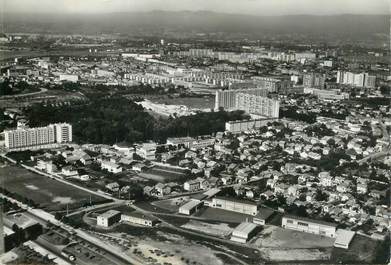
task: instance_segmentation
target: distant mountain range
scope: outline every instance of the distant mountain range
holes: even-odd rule
[[[386,15],[353,15],[349,14],[343,15],[318,16],[308,15],[262,16],[218,13],[206,11],[181,11],[177,12],[165,11],[151,11],[149,12],[121,13],[93,14],[17,14],[5,13],[3,18],[5,32],[14,32],[81,33],[87,34],[106,33],[115,33],[132,34],[136,32],[154,33],[161,32],[205,33],[220,32],[242,34],[250,34],[256,37],[265,34],[298,34],[321,35],[330,34],[338,36],[355,37],[363,37],[375,34],[390,34],[390,18]]]

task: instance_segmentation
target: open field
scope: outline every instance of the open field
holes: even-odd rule
[[[195,220],[190,220],[190,221],[180,227],[187,229],[212,235],[220,237],[227,237],[231,234],[234,229],[229,226],[228,224],[224,223],[213,224],[211,223],[203,222]]]
[[[215,100],[214,96],[196,97],[182,97],[170,98],[166,96],[164,97],[161,96],[157,97],[146,97],[150,100],[155,103],[165,104],[170,105],[184,105],[190,108],[207,109],[215,108],[214,107]]]
[[[367,264],[371,263],[380,264],[385,264],[389,258],[390,254],[390,241],[380,241],[374,240],[364,236],[356,234],[351,243],[348,250],[338,248],[334,248],[331,256],[331,260],[336,263],[356,263]]]
[[[151,228],[120,224],[114,228],[115,232],[104,231],[112,235],[121,233],[121,238],[127,237],[133,245],[132,249],[135,248],[140,251],[145,255],[153,258],[159,260],[157,253],[172,257],[164,260],[177,261],[178,263],[171,264],[225,264],[218,254],[225,254],[224,259],[239,259],[251,264],[257,264],[262,260],[258,251],[247,247],[223,243],[196,235],[180,232],[167,227]],[[237,261],[234,263],[239,265],[242,263]],[[123,235],[125,232],[126,236]]]
[[[40,205],[40,207],[48,211],[58,211],[65,210],[68,205],[70,211],[90,203],[90,196],[92,204],[101,203],[108,201],[106,199],[68,185],[47,177],[39,175],[22,168],[15,166],[8,166],[0,168],[0,176],[2,177],[3,185],[8,191],[13,192],[32,200]]]
[[[285,229],[275,226],[265,226],[263,230],[258,234],[257,239],[253,240],[253,244],[258,247],[275,248],[293,248],[297,249],[302,248],[323,248],[332,247],[334,243],[335,239],[323,236],[316,235],[293,230]]]
[[[326,262],[329,260],[331,253],[331,248],[327,249],[319,249],[315,248],[311,249],[282,249],[278,248],[272,249],[265,248],[261,250],[262,255],[269,260],[274,261],[272,262],[279,261],[285,261],[289,262],[296,261],[313,261],[317,264],[321,263],[320,261],[322,260]],[[303,263],[298,263],[301,264]]]

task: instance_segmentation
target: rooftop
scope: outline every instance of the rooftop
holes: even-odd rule
[[[337,245],[348,246],[352,240],[355,235],[355,232],[353,231],[342,229],[338,229],[336,235],[337,233],[337,237],[334,243],[334,245]]]
[[[99,217],[106,218],[110,218],[118,214],[120,214],[120,212],[116,210],[110,210],[100,215],[99,216]]]
[[[191,199],[191,200],[182,205],[180,208],[188,210],[190,210],[195,207],[202,203],[200,200]]]
[[[274,214],[275,211],[274,210],[262,207],[262,208],[259,209],[257,215],[254,216],[254,218],[259,218],[265,220],[267,220],[270,216]]]
[[[248,234],[256,228],[257,226],[256,224],[248,222],[244,222],[240,224],[235,228],[234,232],[238,232]]]
[[[328,226],[337,227],[337,224],[328,222],[325,221],[312,219],[304,217],[290,215],[286,215],[282,218],[288,218],[292,219],[299,220],[312,223],[315,223]]]
[[[247,204],[255,206],[257,206],[257,203],[256,203],[252,201],[243,200],[234,198],[220,196],[216,196],[215,199],[224,200],[238,203]]]

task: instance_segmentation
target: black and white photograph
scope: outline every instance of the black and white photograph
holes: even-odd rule
[[[379,264],[390,265],[391,190],[391,0],[0,0],[0,265],[294,265]]]

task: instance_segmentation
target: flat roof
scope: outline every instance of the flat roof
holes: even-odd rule
[[[286,215],[282,217],[285,218],[287,218],[299,220],[306,222],[315,223],[324,225],[333,227],[337,227],[337,224],[328,222],[325,221],[312,219],[304,217],[290,215]]]
[[[249,222],[243,222],[237,226],[234,230],[235,233],[239,232],[248,234],[256,228],[257,226],[256,224]]]
[[[240,123],[251,122],[256,122],[265,121],[274,120],[278,120],[278,118],[272,118],[267,117],[263,118],[256,119],[242,120],[228,121],[225,123],[232,124]]]
[[[121,215],[128,216],[141,219],[152,221],[157,221],[158,219],[141,213],[135,212],[129,212],[125,214],[123,214]]]
[[[104,213],[99,215],[99,217],[108,218],[112,217],[118,214],[120,214],[122,213],[116,210],[110,210]]]
[[[249,204],[254,206],[258,206],[256,205],[258,204],[252,201],[244,200],[233,198],[220,196],[216,196],[215,199],[217,199],[229,201],[239,203],[245,204]]]
[[[191,199],[191,200],[185,203],[184,205],[180,206],[180,208],[188,210],[190,210],[202,203],[200,200]]]
[[[335,241],[334,244],[335,245],[337,245],[348,246],[354,237],[355,235],[355,231],[352,231],[344,229],[338,229],[336,233],[337,236]]]

